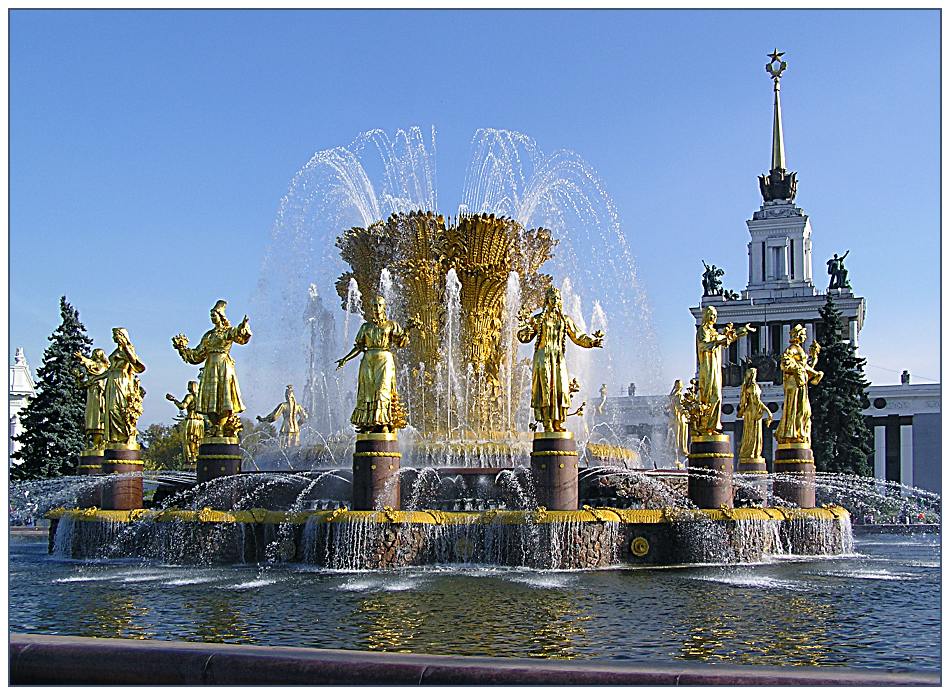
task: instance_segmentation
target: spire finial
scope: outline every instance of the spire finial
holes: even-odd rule
[[[772,151],[771,170],[782,170],[786,169],[781,114],[780,91],[780,82],[782,75],[787,67],[787,62],[781,59],[785,52],[780,52],[776,49],[769,56],[771,60],[765,66],[766,70],[773,80],[774,88],[774,105]]]
[[[784,148],[780,95],[780,81],[787,66],[787,62],[781,58],[786,54],[775,49],[769,56],[770,60],[765,66],[766,72],[772,77],[774,96],[772,150],[770,174],[765,176],[760,176],[760,187],[763,197],[766,202],[773,200],[794,200],[797,186],[797,180],[794,172],[787,173]]]

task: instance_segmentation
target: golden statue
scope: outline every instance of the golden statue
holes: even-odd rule
[[[86,390],[86,400],[84,420],[84,429],[87,439],[87,451],[94,451],[101,452],[103,448],[104,420],[105,412],[105,374],[109,367],[109,361],[104,352],[101,348],[95,348],[91,354],[91,358],[87,358],[79,351],[73,353],[86,373],[78,372],[77,377],[80,386]]]
[[[679,462],[684,460],[688,457],[689,445],[689,418],[683,403],[682,380],[676,379],[669,395],[670,429],[675,461]]]
[[[747,368],[741,388],[737,413],[743,420],[743,432],[739,452],[740,459],[751,460],[757,460],[762,458],[763,438],[762,417],[766,414],[770,426],[773,420],[771,413],[761,399],[761,389],[756,380],[757,372],[756,368]]]
[[[817,384],[823,376],[823,372],[815,370],[821,346],[814,340],[808,353],[802,347],[806,337],[806,332],[803,326],[797,325],[790,331],[790,344],[781,357],[779,366],[783,374],[784,400],[783,413],[775,434],[780,443],[799,443],[810,447],[811,421],[811,410],[808,395],[808,383]]]
[[[198,412],[198,401],[199,385],[197,381],[189,381],[187,386],[188,391],[181,401],[177,400],[172,394],[166,394],[166,399],[175,404],[177,408],[185,413],[183,433],[183,448],[185,455],[185,460],[188,465],[193,466],[197,463],[199,448],[205,429],[204,423],[205,417]]]
[[[269,414],[263,417],[257,416],[258,422],[274,422],[283,415],[280,431],[281,439],[286,446],[300,446],[300,427],[299,420],[306,420],[309,416],[305,409],[300,405],[296,401],[292,385],[287,385],[285,393],[285,401],[280,404]]]
[[[572,319],[564,314],[559,290],[550,286],[544,296],[544,305],[542,311],[531,317],[520,315],[522,325],[516,334],[521,343],[535,342],[532,372],[532,394],[531,403],[536,421],[541,422],[546,432],[565,432],[564,421],[572,413],[568,412],[571,400],[571,388],[564,356],[566,338],[569,337],[574,344],[584,348],[603,347],[603,331],[596,331],[591,336],[579,332]]]
[[[721,434],[722,429],[721,418],[722,396],[722,350],[741,336],[754,331],[748,324],[736,330],[730,322],[721,333],[715,329],[717,310],[712,306],[707,306],[703,312],[701,324],[697,328],[696,346],[699,377],[699,399],[706,407],[693,432],[693,436]]]
[[[207,437],[236,438],[241,428],[239,414],[245,410],[236,374],[234,362],[230,355],[232,343],[247,344],[252,336],[246,314],[238,326],[232,327],[225,315],[226,302],[220,299],[210,311],[211,321],[215,327],[205,333],[197,348],[189,349],[186,335],[179,334],[172,338],[172,344],[184,361],[192,365],[204,364],[200,378],[197,411],[209,418]]]
[[[405,427],[406,419],[397,391],[395,363],[392,350],[409,346],[409,335],[398,323],[387,319],[385,299],[378,294],[372,303],[370,320],[363,323],[358,330],[351,351],[337,362],[338,370],[357,355],[362,354],[359,367],[357,396],[351,422],[359,432],[388,432]],[[417,327],[417,319],[409,318],[408,327]]]
[[[136,439],[138,418],[142,415],[142,401],[145,393],[136,375],[145,371],[145,365],[139,360],[125,328],[117,327],[112,330],[113,338],[117,346],[108,359],[109,366],[105,374],[103,433],[104,447],[108,449],[139,449]]]

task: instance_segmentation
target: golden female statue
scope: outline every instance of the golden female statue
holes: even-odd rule
[[[285,401],[280,404],[269,414],[263,417],[257,416],[258,422],[275,422],[277,418],[283,415],[280,431],[280,436],[285,446],[300,446],[300,426],[299,421],[309,417],[305,409],[300,405],[296,401],[292,385],[287,385],[285,393]]]
[[[197,381],[189,381],[187,386],[188,391],[181,401],[177,400],[172,394],[166,394],[166,399],[172,402],[181,411],[185,413],[183,433],[183,446],[186,463],[192,466],[196,465],[200,444],[204,434],[204,416],[198,412],[198,390],[199,386]]]
[[[808,354],[802,347],[806,337],[806,331],[801,325],[797,325],[790,331],[790,343],[780,359],[780,365],[783,375],[784,397],[783,413],[776,431],[776,437],[780,443],[799,443],[809,446],[811,430],[811,410],[808,395],[808,383],[817,384],[823,376],[823,372],[815,370],[821,346],[814,340]]]
[[[705,406],[697,427],[692,436],[720,434],[722,430],[721,417],[722,395],[722,350],[741,336],[754,331],[748,324],[736,330],[730,322],[722,333],[716,330],[717,310],[712,306],[707,306],[703,312],[701,324],[697,328],[696,346],[699,377],[699,400]]]
[[[761,458],[763,443],[762,417],[767,414],[768,426],[772,424],[773,419],[770,411],[761,400],[761,387],[756,383],[757,370],[753,368],[747,368],[741,389],[737,413],[743,420],[743,431],[739,454],[740,459],[752,460]]]
[[[81,373],[76,373],[80,386],[86,390],[86,401],[84,421],[84,429],[87,439],[87,449],[91,451],[101,451],[103,447],[105,404],[105,374],[109,367],[109,361],[102,349],[97,348],[92,351],[91,358],[87,358],[79,351],[74,353],[84,370],[85,376]]]
[[[674,450],[674,457],[677,462],[683,461],[687,458],[689,449],[689,418],[683,403],[682,380],[676,379],[669,395],[670,424],[671,438]]]
[[[580,333],[572,319],[564,314],[559,290],[552,287],[547,290],[542,311],[531,317],[520,317],[523,323],[516,334],[521,343],[535,342],[532,373],[532,398],[531,403],[536,421],[542,423],[546,432],[565,432],[564,424],[571,401],[570,382],[564,357],[566,338],[569,337],[574,344],[585,348],[602,347],[604,335],[600,330],[590,335]]]
[[[144,392],[136,375],[145,371],[145,365],[139,360],[125,328],[113,328],[112,335],[117,347],[108,358],[109,366],[106,372],[106,382],[104,392],[104,400],[103,437],[106,449],[139,449],[136,440],[138,418],[142,415],[142,401]]]
[[[204,364],[199,381],[197,412],[207,416],[209,421],[208,436],[234,438],[240,432],[241,426],[237,415],[245,410],[236,374],[234,362],[230,355],[232,343],[247,344],[252,336],[246,314],[238,326],[232,327],[225,314],[227,303],[220,299],[211,310],[210,317],[214,327],[205,333],[197,348],[189,349],[186,335],[179,334],[172,338],[172,344],[184,361],[192,365]]]
[[[395,363],[392,350],[409,346],[409,335],[395,322],[387,319],[385,298],[376,296],[372,304],[370,320],[363,323],[356,334],[354,346],[349,353],[336,362],[338,370],[356,356],[362,354],[359,370],[357,395],[351,422],[359,432],[389,432],[407,425],[397,391]],[[407,327],[418,327],[417,321],[411,317]]]

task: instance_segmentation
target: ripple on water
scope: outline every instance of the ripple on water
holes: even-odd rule
[[[724,574],[722,575],[700,575],[688,576],[689,579],[733,586],[743,588],[755,588],[799,590],[808,585],[803,582],[776,578],[768,575],[746,574]]]
[[[818,572],[809,572],[810,576],[833,577],[848,579],[877,580],[891,581],[900,580],[914,580],[919,579],[919,575],[914,573],[909,573],[893,572],[884,569],[880,570],[870,570],[856,569],[854,570],[833,570]]]
[[[225,587],[226,588],[234,590],[244,590],[257,588],[274,584],[275,584],[279,581],[275,578],[261,578]]]

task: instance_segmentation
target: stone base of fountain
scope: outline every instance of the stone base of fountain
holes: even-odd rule
[[[396,434],[378,433],[357,434],[355,449],[353,456],[353,506],[355,510],[372,510],[386,507],[397,509],[400,505],[400,488],[399,479],[401,454]]]
[[[102,508],[117,510],[134,510],[142,507],[143,501],[143,480],[141,475],[127,475],[111,479],[102,487]],[[106,448],[103,455],[102,473],[106,475],[139,473],[143,471],[142,453],[141,449],[118,449]]]
[[[733,507],[732,463],[733,455],[731,445],[728,436],[723,434],[699,435],[691,437],[689,454],[688,497],[698,508],[708,508]],[[815,507],[814,502],[808,506]]]
[[[539,432],[534,435],[531,457],[531,470],[537,502],[541,506],[551,510],[569,511],[578,509],[578,455],[575,441],[572,432]]]
[[[490,511],[486,512],[326,511],[291,513],[259,509],[233,512],[176,510],[148,511],[55,510],[49,513],[51,546],[57,554],[71,558],[140,557],[181,564],[295,562],[336,569],[387,569],[412,566],[471,564],[559,569],[586,569],[644,564],[739,563],[759,561],[768,556],[797,555],[827,556],[853,552],[850,516],[843,508],[831,506],[813,509],[768,508],[703,510],[669,509],[636,510],[587,508],[577,511]]]
[[[197,482],[200,484],[216,478],[233,475],[241,472],[242,453],[237,439],[232,437],[205,437],[200,444],[196,468]]]
[[[816,502],[815,483],[815,471],[814,455],[808,444],[798,443],[780,443],[777,448],[774,461],[774,472],[776,477],[773,484],[773,490],[775,495],[783,500],[797,505],[803,508],[814,507]]]

